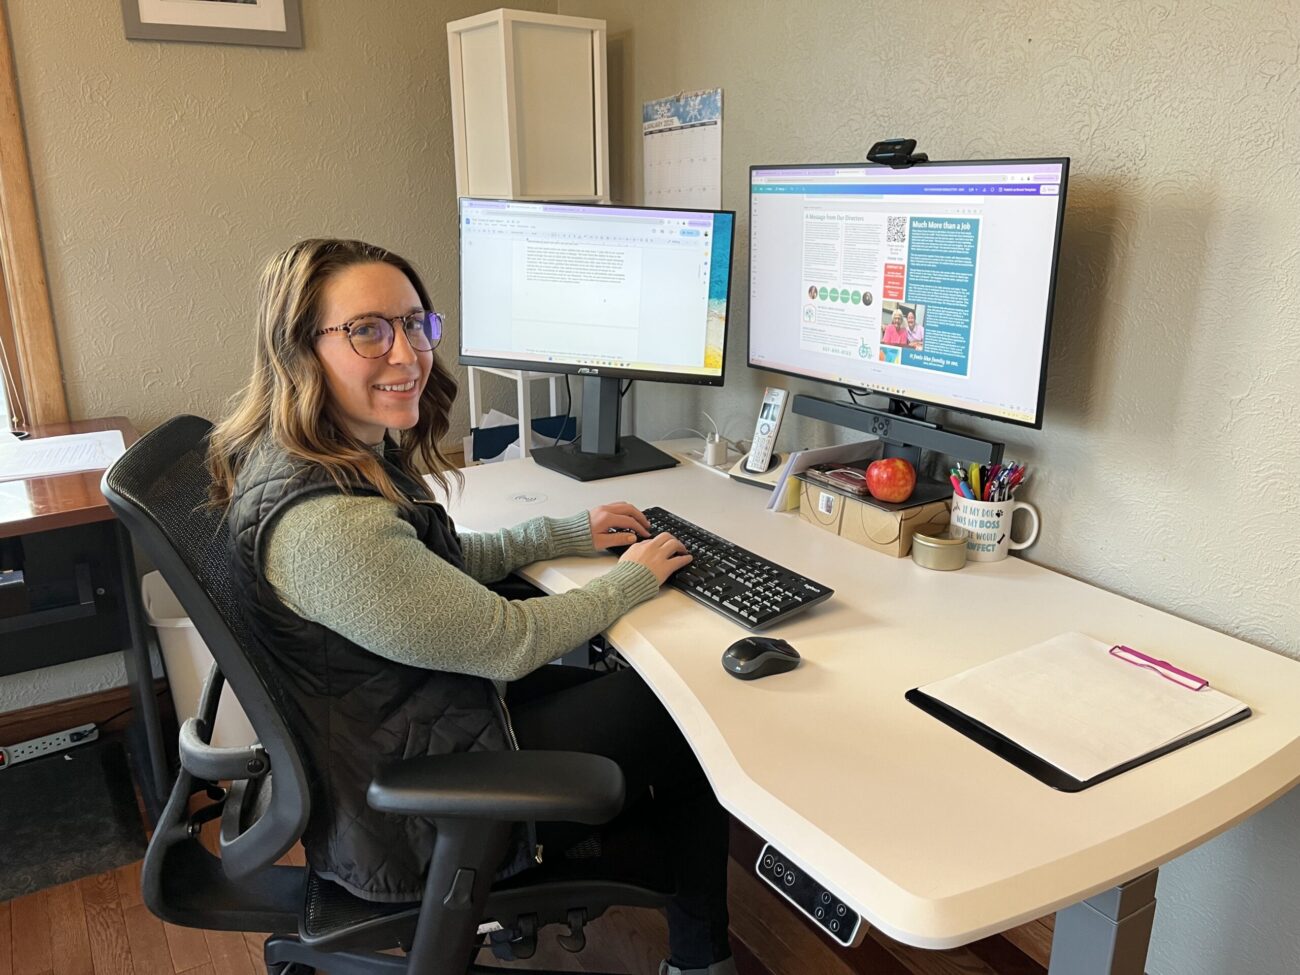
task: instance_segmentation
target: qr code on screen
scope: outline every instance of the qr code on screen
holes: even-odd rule
[[[887,219],[887,242],[892,243],[903,243],[906,239],[906,216],[889,216]]]

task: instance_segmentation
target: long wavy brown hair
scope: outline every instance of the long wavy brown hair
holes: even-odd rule
[[[412,503],[395,486],[373,449],[349,434],[337,418],[326,387],[323,369],[314,351],[314,331],[322,325],[319,319],[323,286],[338,271],[357,264],[386,263],[400,270],[412,284],[424,308],[433,309],[427,290],[409,261],[383,248],[355,240],[306,239],[268,261],[261,278],[258,295],[258,320],[253,375],[237,398],[233,411],[215,427],[209,441],[208,462],[213,481],[211,501],[222,508],[229,504],[241,469],[259,444],[268,439],[291,456],[324,467],[342,491],[349,492],[358,484],[367,484],[402,507]],[[462,484],[463,478],[442,453],[439,442],[449,429],[449,412],[457,391],[457,382],[435,354],[429,378],[419,400],[419,419],[413,428],[396,433],[397,451],[388,453],[388,460],[418,481],[421,468],[431,474],[445,494],[449,489],[449,476]]]

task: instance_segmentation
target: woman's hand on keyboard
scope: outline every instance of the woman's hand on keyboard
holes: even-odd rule
[[[617,547],[625,547],[648,537],[652,534],[649,521],[639,509],[627,502],[617,502],[596,507],[588,512],[594,548],[599,551]]]
[[[689,565],[693,558],[678,539],[665,532],[647,540],[638,542],[627,549],[621,557],[620,561],[627,560],[638,562],[647,566],[662,586],[673,573]]]

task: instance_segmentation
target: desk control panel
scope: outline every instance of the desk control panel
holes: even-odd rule
[[[764,844],[755,866],[757,874],[841,946],[849,947],[860,943],[866,932],[859,915],[770,844]]]

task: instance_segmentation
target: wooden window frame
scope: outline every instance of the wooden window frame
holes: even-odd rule
[[[20,411],[28,424],[64,423],[69,419],[40,236],[13,58],[6,3],[0,11],[0,266],[3,272],[5,308],[0,311],[0,336],[15,368]]]

